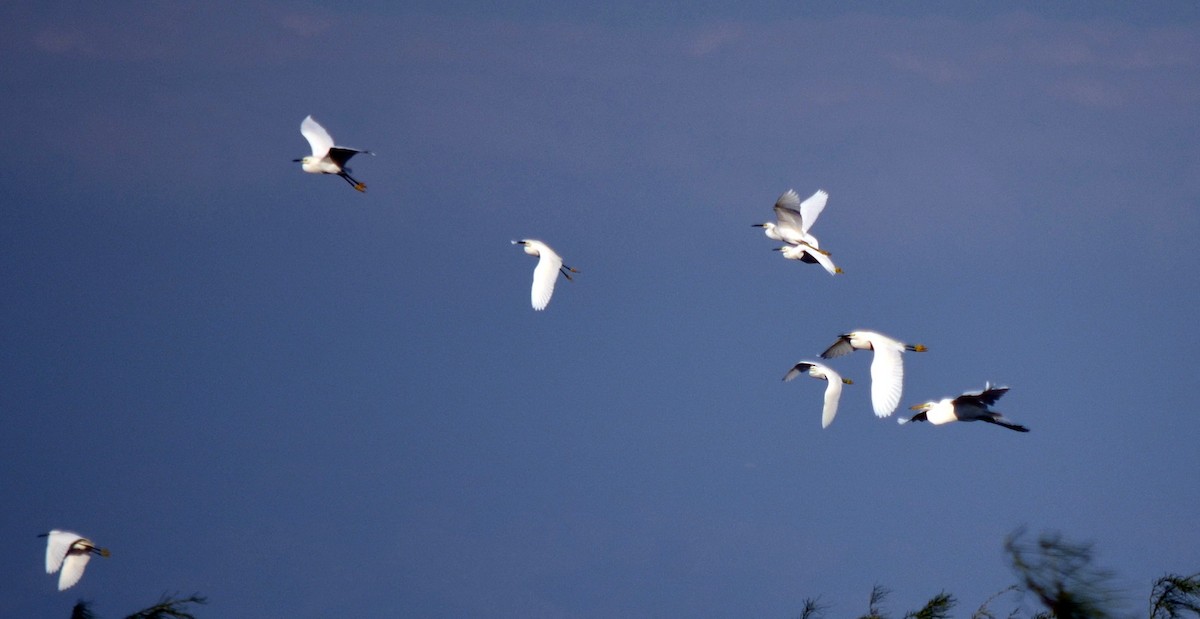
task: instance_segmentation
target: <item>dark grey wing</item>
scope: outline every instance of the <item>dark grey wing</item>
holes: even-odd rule
[[[804,362],[800,362],[790,369],[783,379],[783,381],[790,381],[800,374],[805,373],[814,365],[812,363]]]
[[[361,153],[372,154],[368,151],[358,150],[335,146],[331,148],[328,153],[328,157],[336,164],[340,167],[345,166],[346,162],[356,154]]]
[[[852,353],[855,349],[851,346],[849,337],[843,336],[839,336],[838,340],[821,354],[821,358],[827,359],[839,357]]]
[[[994,387],[988,384],[982,392],[971,392],[965,393],[954,400],[955,404],[973,405],[981,409],[985,409],[995,404],[1009,389],[1008,387]]]

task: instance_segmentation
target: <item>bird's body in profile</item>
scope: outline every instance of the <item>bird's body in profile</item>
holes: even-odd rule
[[[522,245],[525,252],[530,255],[540,257],[534,272],[531,293],[531,303],[534,310],[540,311],[546,308],[551,298],[557,278],[560,273],[569,280],[572,280],[570,273],[578,273],[579,271],[563,264],[562,258],[552,249],[542,241],[527,239],[512,242],[513,244]]]
[[[59,592],[71,587],[79,581],[92,553],[108,558],[111,552],[95,545],[89,540],[73,532],[53,530],[38,536],[47,537],[46,570],[49,575],[61,570],[58,586]]]
[[[832,262],[828,253],[802,242],[794,245],[786,245],[776,249],[781,252],[784,258],[801,261],[811,264],[819,264],[831,275],[842,274],[843,270]]]
[[[822,428],[827,428],[832,422],[836,415],[843,384],[853,384],[852,380],[844,378],[830,368],[822,364],[809,361],[801,361],[792,367],[783,378],[785,382],[790,381],[802,373],[806,373],[814,378],[827,381],[827,385],[824,396],[824,403],[822,417]]]
[[[908,419],[898,419],[899,423],[927,421],[934,425],[940,425],[956,421],[983,421],[1004,427],[1019,432],[1029,432],[1028,428],[1012,422],[990,408],[1010,389],[1006,387],[995,387],[986,382],[983,391],[965,393],[955,398],[946,398],[936,401],[930,401],[913,406],[911,410],[921,411]]]
[[[856,350],[874,350],[870,371],[871,375],[871,393],[873,409],[877,417],[887,417],[897,408],[901,397],[904,371],[903,366],[902,353],[906,351],[924,352],[928,349],[922,345],[908,345],[873,331],[860,330],[839,335],[839,339],[819,356],[824,359],[840,357]]]
[[[366,186],[349,175],[350,170],[345,166],[350,158],[359,153],[373,154],[368,151],[336,146],[331,136],[310,114],[302,121],[301,132],[311,147],[312,155],[292,161],[301,163],[303,171],[316,174],[337,174],[359,192],[365,192]]]

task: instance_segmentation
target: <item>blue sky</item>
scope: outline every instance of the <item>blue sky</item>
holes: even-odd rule
[[[1195,410],[1200,196],[1200,11],[1194,3],[814,4],[521,4],[351,3],[106,4],[14,2],[0,10],[3,223],[0,227],[4,455],[0,616],[66,617],[76,598],[93,599],[101,616],[122,616],[172,591],[208,595],[202,616],[607,617],[791,617],[817,595],[835,617],[863,614],[873,584],[893,589],[887,608],[899,615],[944,590],[961,599],[960,617],[1014,581],[1002,554],[1003,537],[1020,527],[1092,543],[1136,613],[1156,576],[1200,567]],[[931,349],[909,357],[902,407],[999,382],[1013,387],[997,408],[1033,431],[1024,435],[981,424],[899,426],[870,412],[867,353],[830,363],[852,380],[833,426],[820,430],[821,382],[779,378],[853,328],[871,328]],[[779,193],[827,189],[831,201],[814,230],[846,274],[782,260],[758,229]],[[74,529],[114,551],[64,594],[43,571],[40,531]],[[298,124],[311,113],[344,145],[378,153],[352,162],[366,195],[290,162],[308,152]],[[546,312],[528,307],[533,260],[508,241],[540,237],[582,273],[560,284]]]

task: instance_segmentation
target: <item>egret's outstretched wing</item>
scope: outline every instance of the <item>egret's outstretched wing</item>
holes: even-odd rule
[[[836,416],[839,402],[843,387],[843,381],[841,376],[831,369],[823,366],[823,370],[826,375],[828,384],[825,391],[824,398],[824,404],[822,418],[822,428],[827,428],[832,422]]]
[[[825,207],[828,199],[828,193],[823,190],[819,190],[799,205],[799,211],[802,221],[801,231],[807,235],[812,226],[813,226]]]
[[[551,298],[563,261],[557,254],[547,249],[541,249],[539,260],[534,272],[531,293],[531,301],[533,309],[540,311],[546,308]]]
[[[784,383],[792,380],[800,374],[808,372],[810,368],[814,366],[815,364],[808,362],[801,362],[796,364],[787,372],[783,378]]]
[[[58,585],[58,590],[63,591],[73,586],[79,581],[90,558],[90,553],[86,550],[78,550],[68,553],[63,563]]]
[[[877,342],[874,346],[874,355],[870,370],[872,379],[871,390],[873,409],[877,417],[887,417],[895,410],[899,403],[902,394],[903,374],[902,348],[884,345]]]
[[[820,251],[805,248],[806,255],[810,257],[826,270],[831,275],[835,275],[841,273],[841,269],[834,264],[828,255]]]
[[[353,149],[336,146],[329,149],[328,155],[331,160],[340,167],[344,167],[347,161],[355,155],[360,153],[369,154],[374,154],[368,151]]]
[[[334,145],[334,141],[328,132],[310,115],[302,121],[301,128],[301,133],[309,143],[312,150],[313,156],[319,159],[325,157]]]
[[[955,405],[968,404],[976,406],[980,408],[986,408],[995,404],[1009,389],[1008,387],[994,387],[988,382],[982,392],[967,392],[955,399]]]
[[[845,335],[841,335],[838,340],[823,352],[820,354],[821,358],[828,359],[840,357],[851,353],[855,350],[850,343],[850,338]]]
[[[774,207],[776,222],[774,231],[781,241],[794,244],[804,241],[806,237],[802,214],[798,209],[800,205],[798,196],[793,190],[789,190],[778,199]]]
[[[47,575],[57,572],[62,565],[72,545],[78,540],[83,539],[80,535],[66,531],[52,530],[47,535],[46,568]]]

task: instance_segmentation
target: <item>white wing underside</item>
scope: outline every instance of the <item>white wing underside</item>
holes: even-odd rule
[[[803,232],[807,234],[825,208],[828,198],[828,193],[822,190],[818,190],[801,204],[799,210],[804,224],[803,228]]]
[[[542,251],[534,271],[531,293],[531,301],[533,309],[540,311],[546,308],[552,296],[555,284],[559,274],[559,270],[563,263],[560,257],[550,252]]]
[[[76,534],[68,532],[56,530],[52,530],[47,535],[46,570],[47,574],[52,574],[59,570],[72,546],[75,542],[84,538]]]
[[[872,382],[871,387],[872,403],[875,414],[879,417],[887,417],[897,408],[902,394],[903,372],[902,353],[900,349],[874,344],[874,355],[870,370]]]
[[[835,372],[826,368],[828,385],[825,391],[824,398],[824,404],[822,418],[822,428],[827,428],[833,421],[837,413],[838,405],[843,386],[842,378]]]
[[[81,578],[84,572],[85,567],[90,559],[90,553],[86,550],[73,550],[66,557],[63,563],[58,585],[59,592],[65,590],[75,585]]]
[[[837,275],[837,267],[832,261],[829,256],[819,251],[806,250],[806,253],[814,258],[820,266],[821,266],[831,275]]]
[[[334,141],[328,132],[309,115],[302,121],[301,132],[309,143],[312,150],[313,157],[320,159],[325,157],[334,145]]]

